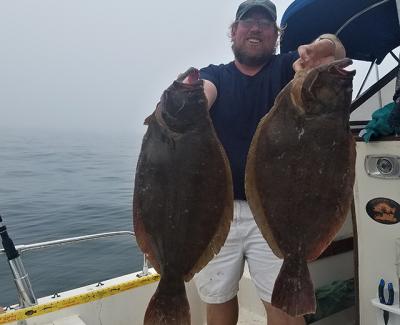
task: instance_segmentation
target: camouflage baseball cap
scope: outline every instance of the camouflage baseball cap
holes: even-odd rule
[[[249,10],[255,8],[255,7],[259,7],[266,10],[267,12],[271,17],[273,21],[276,21],[277,16],[276,12],[276,8],[275,4],[268,0],[247,0],[245,1],[239,5],[236,15],[236,21],[240,20]]]

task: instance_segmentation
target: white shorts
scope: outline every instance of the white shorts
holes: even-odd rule
[[[283,262],[283,260],[276,257],[261,234],[256,224],[247,202],[235,200],[233,221],[228,236],[224,245],[216,256],[194,278],[200,297],[205,303],[216,304],[227,302],[236,296],[239,289],[239,281],[243,274],[245,259],[248,265],[250,274],[259,296],[264,302],[271,302],[271,296],[275,281]]]

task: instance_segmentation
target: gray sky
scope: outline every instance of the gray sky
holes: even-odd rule
[[[232,58],[228,33],[228,26],[233,20],[237,7],[241,0],[229,1],[204,0],[200,1],[177,0],[150,2],[131,0],[19,0],[17,1],[0,1],[0,128],[49,128],[101,130],[105,132],[144,132],[143,121],[153,110],[162,92],[178,74],[190,66],[202,67],[212,63],[216,64],[229,62]],[[277,0],[278,20],[291,1]],[[360,69],[355,84],[358,91],[359,80],[364,73]]]

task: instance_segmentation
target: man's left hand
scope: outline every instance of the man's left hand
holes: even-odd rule
[[[307,70],[323,64],[329,63],[335,60],[345,58],[346,54],[345,50],[341,42],[337,38],[337,37],[331,34],[327,34],[320,37],[312,43],[307,45],[301,45],[298,49],[299,54],[300,58],[293,63],[293,69],[297,72],[301,70]]]

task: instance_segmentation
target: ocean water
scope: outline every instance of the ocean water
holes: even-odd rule
[[[110,231],[132,230],[132,199],[134,174],[142,137],[124,134],[114,135],[103,135],[87,132],[36,131],[28,132],[4,131],[0,130],[0,214],[7,226],[9,234],[16,245],[31,243]],[[142,266],[143,257],[134,239],[129,236],[116,237],[23,253],[22,258],[37,297],[47,295],[104,280],[139,270]],[[0,306],[7,306],[17,302],[16,290],[5,255],[0,255]]]

